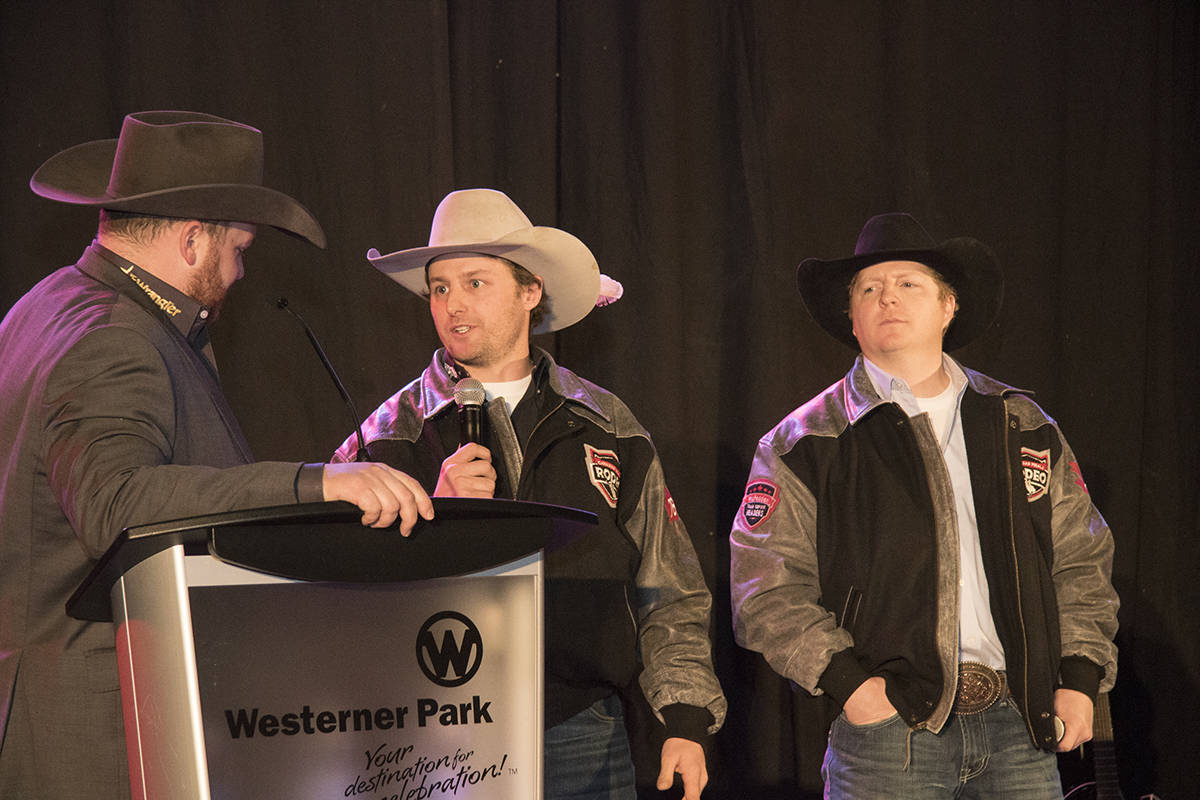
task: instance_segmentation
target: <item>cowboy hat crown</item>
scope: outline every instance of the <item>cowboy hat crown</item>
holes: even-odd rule
[[[257,128],[208,114],[183,111],[147,111],[126,115],[118,138],[82,143],[52,156],[33,174],[29,185],[36,194],[58,202],[158,216],[265,224],[296,235],[324,248],[326,240],[320,225],[307,209],[288,195],[263,186],[263,139]]]

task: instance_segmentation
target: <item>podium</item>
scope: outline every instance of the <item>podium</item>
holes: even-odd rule
[[[418,522],[411,536],[360,525],[360,512],[347,503],[319,503],[252,509],[127,528],[68,601],[67,612],[79,619],[114,622],[132,792],[135,800],[231,800],[237,798],[404,800],[541,798],[542,763],[542,553],[560,546],[596,523],[593,513],[519,501],[434,498],[435,520]]]

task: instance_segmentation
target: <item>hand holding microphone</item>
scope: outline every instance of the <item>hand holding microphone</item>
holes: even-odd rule
[[[486,399],[486,391],[482,383],[477,379],[468,377],[459,380],[454,387],[453,394],[458,410],[460,426],[460,445],[471,443],[481,443],[485,442],[483,406]]]
[[[464,378],[457,383],[454,390],[454,398],[458,408],[460,428],[460,448],[443,461],[434,495],[441,496],[476,497],[489,498],[494,497],[497,474],[491,462],[491,452],[482,444],[486,439],[483,408],[486,393],[481,382],[473,378]]]

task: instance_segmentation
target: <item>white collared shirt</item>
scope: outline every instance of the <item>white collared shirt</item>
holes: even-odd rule
[[[1002,671],[1005,666],[1004,652],[990,610],[988,581],[983,566],[965,442],[961,421],[961,401],[967,385],[966,375],[955,361],[943,353],[941,366],[951,379],[946,389],[936,397],[916,398],[904,380],[888,374],[864,356],[866,370],[881,398],[896,403],[911,417],[927,413],[940,445],[955,497],[960,560],[959,579],[959,656],[961,661],[976,661]]]

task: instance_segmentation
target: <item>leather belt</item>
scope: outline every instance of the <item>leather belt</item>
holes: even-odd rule
[[[966,715],[979,713],[991,707],[1007,693],[1007,685],[1005,673],[978,662],[963,662],[958,665],[957,687],[953,709],[954,713]]]

